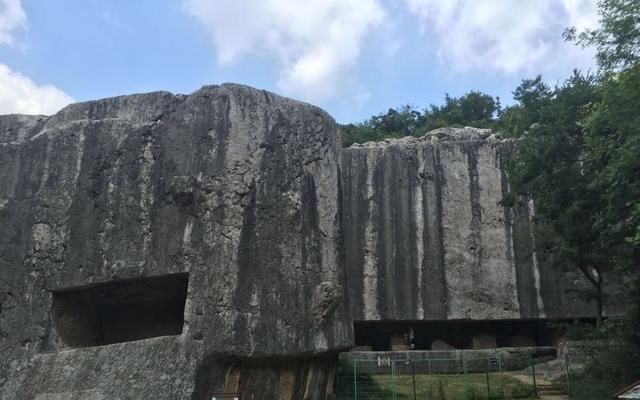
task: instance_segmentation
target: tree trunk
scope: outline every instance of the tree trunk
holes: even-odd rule
[[[598,327],[601,325],[603,318],[603,293],[602,286],[603,280],[602,276],[600,272],[597,268],[593,267],[590,268],[586,266],[579,267],[579,269],[585,276],[595,289],[596,293],[596,304],[597,310],[596,319],[596,323]],[[591,268],[595,272],[591,273]]]
[[[603,299],[602,286],[602,282],[601,278],[598,282],[596,289],[597,291],[597,298],[596,296],[597,307],[596,326],[599,327],[601,326],[603,317]]]

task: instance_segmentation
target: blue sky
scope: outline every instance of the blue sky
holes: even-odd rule
[[[0,0],[0,114],[16,112],[52,114],[69,102],[158,90],[187,94],[208,83],[239,82],[316,104],[330,112],[340,122],[359,121],[396,105],[411,104],[420,107],[440,102],[445,92],[457,96],[473,89],[500,96],[505,104],[511,102],[511,92],[522,79],[540,74],[552,84],[568,76],[573,68],[594,68],[593,50],[583,50],[562,41],[561,34],[565,26],[596,27],[595,0],[231,0]]]

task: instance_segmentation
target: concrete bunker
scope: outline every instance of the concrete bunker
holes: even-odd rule
[[[181,273],[154,277],[116,281],[84,287],[52,291],[53,305],[53,324],[58,347],[86,347],[133,341],[155,337],[181,334],[184,322],[184,309],[188,284],[188,273]]]
[[[465,349],[486,349],[504,347],[525,347],[556,346],[562,336],[562,330],[558,324],[567,320],[527,319],[512,319],[510,320],[444,320],[392,321],[359,321],[354,323],[355,343],[355,350],[366,351],[442,350]]]

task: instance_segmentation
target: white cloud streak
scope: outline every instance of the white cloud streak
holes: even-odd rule
[[[379,0],[330,0],[310,1],[288,0],[217,0],[184,0],[186,11],[199,20],[211,34],[221,64],[230,64],[243,56],[253,52],[272,54],[277,57],[281,65],[278,86],[283,93],[313,101],[323,101],[340,94],[346,86],[353,90],[353,73],[366,35],[384,20],[385,12]]]
[[[546,69],[557,64],[559,59],[568,64],[578,61],[583,62],[593,57],[591,52],[586,58],[584,53],[571,44],[562,42],[561,35],[565,27],[575,26],[579,29],[596,27],[598,21],[595,0],[405,0],[410,12],[417,16],[425,34],[433,34],[438,43],[438,56],[443,63],[459,73],[472,69],[485,69],[511,74],[524,72],[529,73]]]
[[[0,107],[0,114],[20,113],[21,114],[42,114],[49,115],[54,113],[66,105],[74,101],[71,97],[59,89],[52,85],[38,85],[29,78],[17,72],[13,71],[4,64],[0,64]]]
[[[0,62],[0,114],[20,113],[25,114],[53,114],[66,105],[74,101],[69,95],[52,85],[38,85],[28,77],[12,70],[6,65]],[[27,18],[19,0],[0,0],[0,45],[14,46],[15,42],[14,32],[19,29],[26,29]]]
[[[26,15],[21,5],[20,0],[0,0],[0,45],[12,45],[15,43],[15,39],[13,35],[14,31],[18,29],[25,29],[27,20]]]

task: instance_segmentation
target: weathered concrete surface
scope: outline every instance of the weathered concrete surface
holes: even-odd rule
[[[0,398],[24,400],[117,399],[204,399],[218,391],[240,391],[251,399],[322,399],[330,391],[337,352],[353,345],[352,320],[487,319],[591,316],[594,308],[582,297],[588,284],[576,274],[562,274],[537,260],[531,230],[532,207],[529,203],[506,208],[498,203],[509,189],[504,164],[515,144],[476,129],[442,129],[419,139],[403,139],[357,146],[341,151],[334,120],[319,108],[239,85],[207,86],[188,96],[162,92],[113,98],[71,105],[53,116],[0,115]],[[145,277],[159,277],[187,273],[188,279],[182,334],[97,346],[140,331],[141,323],[125,335],[100,338],[99,317],[90,323],[89,335],[72,324],[91,314],[91,305],[74,307],[72,299],[104,292],[104,288],[78,297],[61,295],[59,291]],[[79,341],[65,339],[60,322],[65,326]],[[150,287],[122,293],[153,293]]]
[[[207,381],[206,376],[228,376],[229,358],[234,358],[233,374],[239,381],[254,380],[243,388],[256,399],[277,398],[273,391],[260,390],[273,379],[273,373],[260,374],[259,357],[278,356],[291,391],[304,387],[310,398],[322,398],[332,366],[323,358],[353,344],[353,337],[341,259],[339,197],[340,146],[334,120],[319,108],[239,85],[207,86],[186,97],[163,92],[120,97],[70,105],[52,117],[0,115],[0,394],[1,399],[160,399],[203,398],[210,389],[239,384]],[[124,279],[183,272],[190,274],[182,335],[71,350],[58,336],[52,318],[52,291]],[[316,373],[293,374],[287,370],[293,364]]]
[[[532,204],[501,205],[502,197],[509,192],[505,163],[516,143],[511,140],[504,140],[487,130],[446,128],[433,131],[421,138],[390,139],[383,142],[355,145],[343,151],[342,179],[344,198],[344,232],[353,320],[564,318],[594,315],[595,306],[584,297],[590,286],[578,273],[563,273],[537,260],[530,224],[534,213]]]

